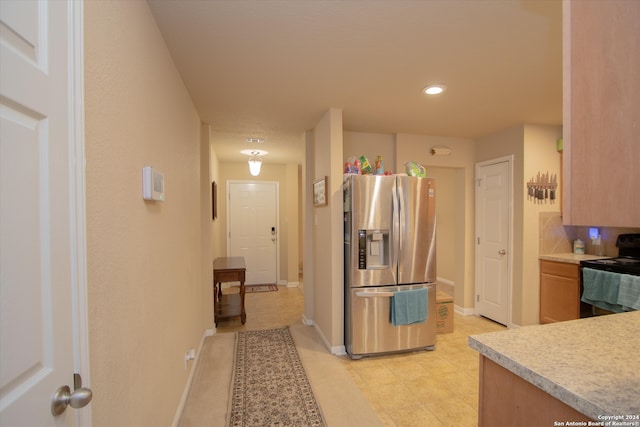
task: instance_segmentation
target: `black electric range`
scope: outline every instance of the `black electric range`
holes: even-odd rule
[[[584,261],[580,263],[581,267],[608,271],[622,274],[626,274],[640,276],[640,234],[622,234],[617,237],[616,246],[619,250],[618,257]]]
[[[588,317],[615,312],[627,311],[633,305],[621,304],[621,301],[616,298],[612,298],[612,293],[606,293],[607,296],[602,299],[603,295],[599,294],[597,299],[593,299],[595,289],[603,285],[593,275],[589,274],[589,281],[585,276],[585,269],[603,270],[614,275],[625,275],[640,276],[640,234],[622,234],[617,237],[616,246],[619,250],[618,257],[600,259],[585,261],[581,261],[580,265],[581,279],[581,290],[580,317]],[[589,295],[585,300],[585,286],[589,286],[590,290]]]

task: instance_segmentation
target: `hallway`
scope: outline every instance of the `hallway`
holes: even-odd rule
[[[239,317],[220,320],[216,329],[218,334],[240,331],[277,328],[301,323],[303,308],[303,295],[300,289],[296,287],[291,287],[279,286],[277,291],[267,292],[245,293],[245,308],[247,315],[246,322],[243,326]],[[232,292],[237,292],[237,287],[223,289],[223,293]]]
[[[366,358],[354,362],[347,356],[336,356],[347,370],[384,425],[392,427],[421,426],[475,426],[477,422],[478,378],[478,354],[467,345],[467,335],[504,330],[504,327],[481,317],[455,315],[454,333],[439,335],[436,350],[432,352],[424,351]],[[246,294],[247,321],[243,326],[239,319],[230,319],[218,322],[217,334],[225,334],[238,331],[275,328],[302,323],[303,297],[301,290],[297,288],[280,287],[278,291]],[[197,395],[189,399],[198,399]]]

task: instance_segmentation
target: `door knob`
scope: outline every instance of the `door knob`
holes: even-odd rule
[[[90,388],[82,387],[82,381],[79,374],[74,374],[74,383],[75,389],[72,393],[68,385],[60,386],[52,398],[51,411],[54,416],[60,415],[66,410],[67,406],[77,409],[84,407],[92,400],[92,391]]]
[[[500,255],[504,255],[506,254],[506,250],[502,249],[503,250],[499,250],[498,252]]]

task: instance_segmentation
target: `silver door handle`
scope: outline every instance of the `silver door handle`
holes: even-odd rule
[[[363,291],[359,292],[356,292],[356,296],[361,297],[393,297],[395,293],[391,292],[372,292]]]
[[[66,385],[59,387],[53,397],[51,407],[51,411],[54,416],[60,415],[66,410],[67,406],[77,409],[81,408],[89,404],[92,399],[92,391],[90,388],[82,387],[82,380],[79,374],[74,373],[74,391],[71,392],[70,387]]]
[[[498,253],[498,254],[503,255],[507,254],[506,253],[506,250],[502,249],[503,250],[499,250]]]

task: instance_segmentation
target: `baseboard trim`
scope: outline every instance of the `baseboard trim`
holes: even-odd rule
[[[200,361],[200,357],[201,353],[206,337],[212,336],[216,334],[216,328],[212,329],[206,329],[203,334],[194,360],[189,374],[178,406],[175,414],[174,419],[171,425],[173,427],[178,427],[181,419],[192,384],[194,377],[196,371]]]
[[[448,286],[455,287],[455,282],[441,277],[437,277],[436,280],[437,283],[441,283]]]
[[[346,354],[345,347],[344,345],[338,346],[331,346],[329,342],[326,338],[322,331],[317,325],[316,323],[312,321],[312,325],[318,334],[326,348],[329,349],[330,353],[336,355],[344,355]]]
[[[342,346],[335,346],[331,348],[331,354],[338,356],[343,356],[347,354],[346,352],[346,348],[343,344]]]
[[[303,314],[301,320],[304,325],[311,326],[313,325],[313,320],[309,319]]]
[[[457,305],[454,305],[454,311],[459,314],[465,316],[475,315],[475,308],[467,308],[461,307]]]

